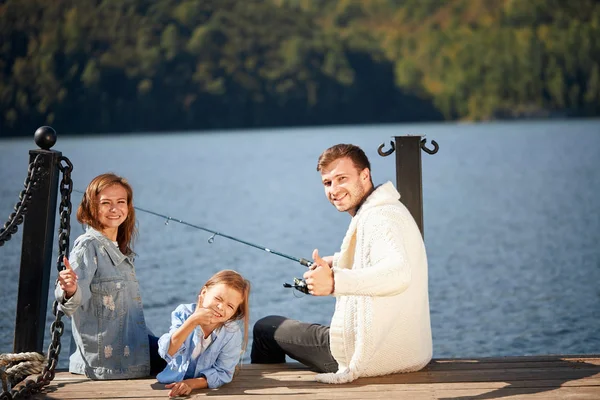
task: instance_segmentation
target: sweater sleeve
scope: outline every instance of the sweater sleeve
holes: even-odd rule
[[[388,296],[396,295],[407,289],[411,281],[411,270],[404,246],[403,227],[402,221],[398,215],[392,211],[377,211],[364,216],[358,229],[363,231],[357,235],[359,241],[356,246],[362,246],[363,260],[355,260],[352,269],[333,267],[335,284],[334,295]]]
[[[340,256],[340,252],[335,252],[333,255],[332,267],[337,267],[338,265],[339,260]]]

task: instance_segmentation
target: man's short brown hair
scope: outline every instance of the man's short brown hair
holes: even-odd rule
[[[325,150],[319,157],[317,167],[317,171],[320,171],[335,160],[346,157],[350,158],[357,169],[361,171],[365,168],[371,169],[370,163],[364,151],[358,146],[350,144],[337,144]]]

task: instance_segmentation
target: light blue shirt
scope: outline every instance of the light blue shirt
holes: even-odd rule
[[[172,357],[168,353],[172,334],[193,314],[196,307],[195,303],[179,305],[172,313],[170,331],[161,336],[158,342],[158,351],[161,357],[167,361],[167,367],[157,375],[157,380],[161,383],[172,383],[191,378],[205,377],[209,388],[217,388],[224,384],[231,382],[236,366],[239,362],[242,354],[242,347],[243,335],[237,322],[233,321],[228,322],[211,333],[211,343],[200,354],[196,359],[191,358],[195,347],[201,345],[199,337],[203,334],[201,329],[198,325]]]
[[[69,258],[70,263],[78,278],[78,287],[74,295],[67,300],[64,299],[64,291],[56,284],[55,296],[59,304],[59,309],[72,318],[72,335],[69,371],[78,374],[84,374],[92,379],[126,379],[150,376],[149,338],[144,316],[139,286],[136,276],[132,258],[122,254],[117,245],[100,232],[92,228],[87,228],[86,232],[77,238]]]

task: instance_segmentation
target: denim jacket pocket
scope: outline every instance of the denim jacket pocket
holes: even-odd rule
[[[90,289],[92,293],[93,305],[95,311],[95,315],[99,318],[110,320],[116,319],[126,314],[126,311],[124,305],[124,297],[125,281],[121,279],[115,279],[113,280],[101,281],[91,284]]]

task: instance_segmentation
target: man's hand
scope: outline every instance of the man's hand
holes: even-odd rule
[[[330,266],[330,261],[328,256],[326,260],[320,257],[318,253],[318,249],[313,250],[313,264],[310,270],[306,272],[303,276],[306,281],[309,293],[316,296],[326,296],[332,294],[334,290],[334,283],[333,272]]]
[[[73,296],[77,289],[77,276],[73,270],[67,258],[65,256],[64,259],[65,269],[59,272],[58,276],[59,284],[61,288],[65,293],[65,298],[67,299]]]
[[[331,268],[333,267],[333,260],[334,256],[326,256],[319,259],[325,263],[325,264]],[[319,265],[315,262],[313,262],[309,268],[311,269],[311,270],[316,268]],[[314,252],[313,250],[313,260],[316,252],[317,257],[319,257],[318,255],[318,251],[316,248]],[[321,265],[324,265],[322,262]]]

